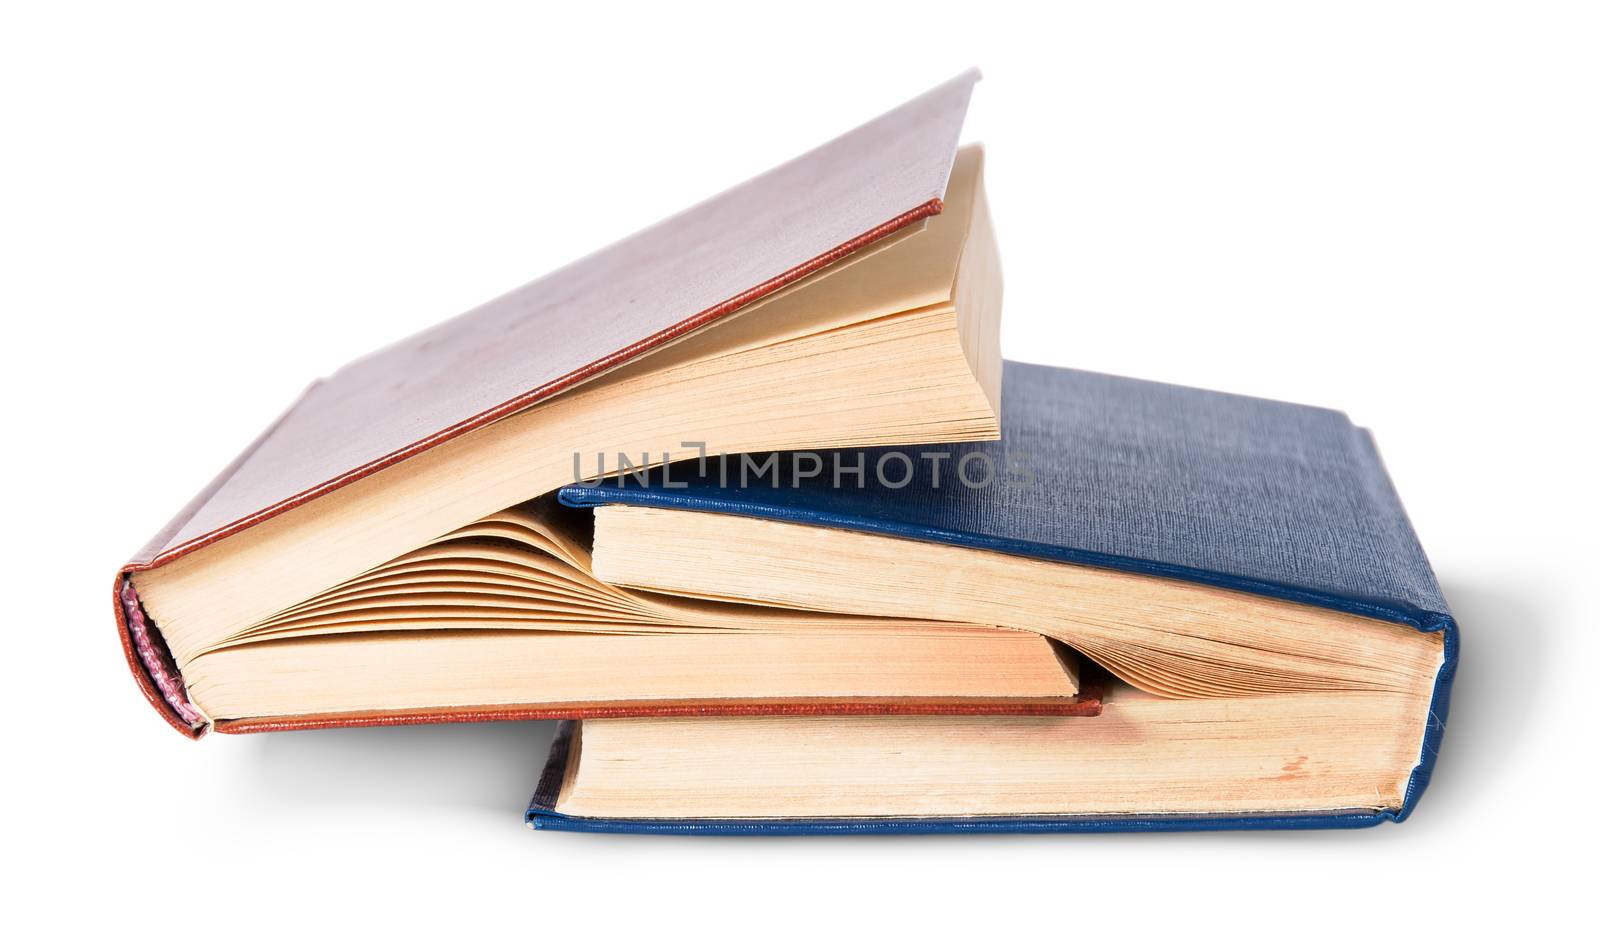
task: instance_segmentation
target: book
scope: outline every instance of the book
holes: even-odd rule
[[[1045,637],[1013,631],[832,615],[806,628],[759,609],[625,593],[590,576],[582,539],[533,501],[569,482],[677,454],[991,439],[998,434],[1000,269],[982,186],[982,150],[957,144],[976,73],[967,73],[768,173],[472,311],[354,362],[314,385],[116,574],[113,605],[128,664],[149,702],[181,733],[494,718],[734,711],[1093,710],[1077,698],[1072,669]]]
[[[1369,434],[1335,411],[1085,372],[1006,362],[1002,439],[993,442],[797,452],[767,458],[723,457],[563,488],[562,502],[595,509],[591,567],[601,581],[635,590],[791,609],[990,625],[1045,635],[1084,656],[1083,678],[1101,682],[1101,713],[1095,717],[839,717],[589,721],[567,728],[528,814],[535,826],[561,829],[696,832],[1071,830],[1351,826],[1407,817],[1427,784],[1440,745],[1459,646],[1456,626]]]

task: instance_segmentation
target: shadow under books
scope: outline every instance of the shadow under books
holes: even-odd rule
[[[1529,710],[1542,708],[1551,621],[1537,601],[1511,584],[1493,580],[1461,582],[1444,577],[1440,586],[1462,632],[1462,652],[1441,752],[1432,783],[1415,816],[1414,823],[1472,816],[1472,805],[1505,773],[1507,764],[1518,756],[1530,724],[1537,719]]]
[[[257,738],[259,765],[254,768],[252,790],[264,796],[308,807],[380,806],[398,809],[432,807],[484,810],[518,822],[544,765],[555,727],[553,720],[336,729],[267,734]]]

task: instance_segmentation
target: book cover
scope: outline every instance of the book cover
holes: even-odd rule
[[[244,530],[263,524],[456,438],[505,418],[744,309],[753,303],[940,213],[976,71],[958,77],[834,140],[682,213],[475,309],[363,358],[312,384],[299,400],[115,573],[112,605],[127,662],[144,695],[170,725],[194,737],[211,726],[185,694],[183,680],[155,618],[142,603],[132,575],[165,568]],[[414,716],[417,721],[453,720],[449,711]],[[393,723],[393,716],[374,716],[367,723]]]

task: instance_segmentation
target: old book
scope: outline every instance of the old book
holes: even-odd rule
[[[981,186],[982,152],[956,147],[975,74],[966,74],[775,170],[477,309],[353,363],[318,383],[117,573],[113,601],[131,670],[157,711],[182,732],[461,719],[727,707],[855,710],[893,706],[960,709],[968,699],[1070,702],[1075,685],[1045,638],[1012,631],[926,628],[891,643],[905,625],[873,617],[776,631],[766,612],[621,593],[588,577],[581,546],[524,503],[573,480],[631,461],[688,453],[993,439],[998,434],[1000,271]],[[1009,657],[951,678],[947,667],[968,650]],[[873,656],[884,675],[867,685],[857,659]],[[701,675],[667,680],[699,655]]]
[[[991,625],[1045,635],[1086,656],[1106,677],[1100,716],[1053,720],[836,718],[584,723],[551,762],[556,777],[529,812],[536,825],[584,830],[750,831],[1131,829],[1169,827],[1353,825],[1406,816],[1427,783],[1443,731],[1458,646],[1455,624],[1368,433],[1334,411],[1090,373],[1007,363],[1002,440],[992,443],[786,453],[768,462],[735,455],[562,490],[564,502],[595,508],[592,570],[601,581],[635,590],[772,608]]]

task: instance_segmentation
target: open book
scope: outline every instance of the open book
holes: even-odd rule
[[[569,729],[529,815],[537,826],[584,830],[747,831],[1124,829],[1138,827],[1324,826],[1404,817],[1425,787],[1443,729],[1457,649],[1456,627],[1368,433],[1333,411],[1070,370],[1006,363],[1003,440],[949,445],[788,453],[759,471],[740,455],[563,489],[563,502],[595,508],[592,568],[597,579],[632,590],[769,608],[992,626],[1044,635],[1082,655],[1080,694],[1099,698],[1100,714],[1075,718],[838,717],[588,721]]]
[[[798,629],[763,610],[625,592],[592,577],[581,538],[529,502],[569,482],[678,454],[992,439],[998,435],[1000,271],[981,186],[982,152],[956,148],[975,73],[966,74],[775,170],[473,311],[353,363],[315,385],[117,574],[114,604],[128,660],[147,697],[171,724],[186,733],[346,724],[730,708],[867,710],[1077,707],[1071,667],[1041,635],[947,624],[918,627],[874,617],[834,618]]]

